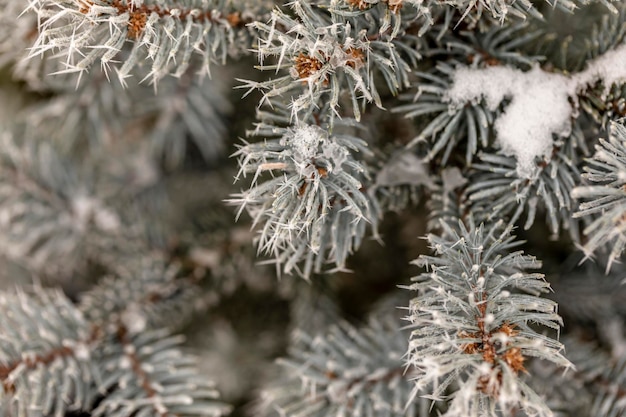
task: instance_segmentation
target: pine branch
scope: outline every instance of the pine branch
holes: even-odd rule
[[[570,337],[565,340],[567,349],[577,369],[575,373],[570,378],[587,401],[588,415],[603,417],[614,417],[623,415],[626,411],[626,388],[626,355],[623,350],[619,355],[612,355],[595,344],[575,337]]]
[[[224,63],[230,53],[239,53],[242,49],[233,48],[239,30],[247,23],[240,10],[235,10],[224,0],[212,0],[208,2],[197,0],[186,0],[174,3],[163,0],[140,2],[129,0],[32,0],[31,7],[39,17],[39,36],[31,52],[32,57],[43,54],[49,51],[64,59],[65,68],[59,72],[85,72],[98,61],[106,72],[112,65],[121,81],[132,75],[132,71],[146,60],[152,62],[147,77],[155,83],[169,73],[179,77],[185,73],[196,57],[200,58],[202,73],[209,74],[211,62]],[[132,44],[132,48],[123,54],[126,44]]]
[[[427,32],[442,13],[443,9],[436,2],[424,7],[424,1],[408,0],[340,0],[329,2],[329,12],[344,17],[350,20],[362,19],[375,22],[372,26],[378,28],[378,34],[389,34],[391,38],[401,37],[407,40],[414,32],[417,36],[416,40]]]
[[[34,271],[40,273],[56,271],[62,275],[66,275],[87,260],[85,254],[111,236],[121,232],[121,220],[117,213],[91,190],[87,179],[80,180],[78,170],[60,156],[48,144],[35,142],[17,143],[10,132],[3,132],[0,136],[1,149],[0,156],[0,206],[2,214],[0,227],[3,231],[0,241],[0,251],[11,258],[15,259]]]
[[[430,141],[432,144],[426,156],[428,160],[433,159],[442,152],[441,163],[445,165],[455,147],[462,142],[466,143],[466,161],[471,161],[479,146],[483,148],[487,147],[490,141],[490,127],[493,123],[494,115],[483,103],[475,103],[462,107],[457,107],[457,111],[451,112],[449,106],[444,99],[450,86],[450,79],[453,75],[454,67],[440,61],[432,73],[416,72],[421,81],[413,85],[416,90],[414,94],[400,96],[401,100],[413,102],[411,104],[401,105],[392,110],[404,113],[407,118],[415,118],[427,115],[435,115],[432,119],[411,142],[408,146],[413,147],[424,141]]]
[[[617,47],[624,42],[626,35],[626,4],[622,3],[615,6],[617,10],[613,13],[602,16],[601,21],[594,26],[591,33],[584,40],[584,48],[570,48],[579,53],[577,57],[578,65],[574,68],[578,70],[582,69],[589,59],[598,57]],[[623,83],[609,86],[598,84],[581,92],[579,99],[580,107],[588,114],[604,129],[608,127],[610,122],[626,116],[626,105],[624,98],[626,87]]]
[[[429,72],[417,72],[418,80],[412,84],[413,93],[400,95],[400,100],[410,102],[393,108],[393,112],[399,112],[412,119],[430,116],[428,123],[408,146],[412,147],[424,141],[428,141],[432,144],[426,156],[430,160],[440,155],[441,162],[444,166],[457,146],[464,148],[466,163],[470,163],[479,148],[485,148],[492,143],[491,128],[497,114],[481,100],[476,100],[464,106],[448,106],[448,92],[452,87],[454,75],[458,67],[468,63],[472,68],[482,68],[501,65],[511,65],[523,68],[529,68],[542,57],[523,55],[519,50],[540,36],[541,32],[536,30],[530,31],[526,23],[508,26],[491,28],[484,33],[469,31],[452,34],[442,30],[445,35],[434,39],[434,45],[425,53],[430,57],[439,58],[435,67]]]
[[[585,366],[590,366],[598,369],[605,366],[605,357],[598,354],[584,344],[574,342],[574,337],[563,337],[562,340],[568,357],[577,368],[563,372],[557,365],[543,361],[530,361],[528,368],[531,377],[528,382],[543,398],[555,417],[586,416],[596,416],[590,412],[593,401],[593,395],[586,384],[587,378],[584,372]]]
[[[102,367],[106,371],[103,376],[103,381],[99,388],[108,393],[91,414],[97,417],[102,416],[122,417],[134,414],[142,415],[171,416],[221,416],[231,411],[229,407],[215,400],[218,395],[212,383],[197,372],[197,366],[194,359],[182,353],[179,348],[182,341],[181,337],[169,337],[167,331],[150,331],[133,334],[121,324],[103,350]]]
[[[81,154],[114,143],[117,139],[127,135],[128,123],[124,120],[133,107],[129,96],[118,82],[110,83],[103,72],[96,70],[84,76],[81,84],[77,85],[78,78],[74,74],[53,78],[54,82],[46,86],[56,94],[47,101],[38,102],[26,108],[22,113],[27,120],[26,129],[29,137],[45,137],[65,154]],[[153,89],[144,86],[153,94]]]
[[[288,378],[263,392],[262,397],[267,410],[276,409],[281,416],[353,416],[366,415],[389,416],[428,416],[428,404],[420,401],[409,402],[412,388],[407,378],[412,373],[402,365],[401,358],[406,348],[406,334],[397,330],[397,325],[390,316],[380,319],[374,319],[360,329],[344,323],[332,327],[327,333],[313,338],[301,332],[299,340],[293,347],[289,358],[279,360],[279,364],[285,369]]]
[[[597,83],[601,83],[607,87],[624,84],[626,74],[621,64],[615,64],[626,60],[626,45],[621,45],[592,60],[584,71],[570,75],[553,73],[540,69],[537,65],[527,72],[508,66],[497,65],[485,68],[478,68],[462,65],[439,64],[438,68],[447,76],[441,77],[425,75],[430,82],[437,84],[424,104],[402,107],[401,110],[413,110],[412,116],[431,113],[440,113],[413,142],[414,144],[442,130],[441,135],[429,153],[430,158],[445,148],[443,162],[447,160],[456,142],[453,136],[457,129],[467,126],[469,140],[465,158],[468,164],[477,147],[476,118],[467,110],[484,109],[493,115],[490,121],[484,114],[478,127],[482,127],[481,137],[485,142],[488,137],[486,129],[492,125],[496,134],[496,142],[503,154],[516,156],[519,177],[532,178],[535,172],[535,158],[549,158],[555,145],[554,137],[566,138],[572,133],[572,120],[576,118],[574,111],[579,94]]]
[[[106,74],[97,69],[80,77],[82,81],[77,85],[78,78],[75,74],[51,77],[56,82],[48,84],[55,97],[28,107],[22,112],[28,127],[26,135],[33,137],[45,136],[56,143],[57,148],[70,155],[98,154],[115,147],[136,145],[143,142],[156,158],[163,158],[168,168],[180,165],[185,156],[188,141],[194,142],[207,161],[215,160],[223,151],[223,141],[225,134],[224,118],[232,111],[220,86],[222,80],[197,79],[189,72],[181,75],[179,79],[169,78],[161,80],[156,92],[151,86],[133,81],[122,84],[115,80],[107,80]],[[225,77],[218,72],[219,79]],[[139,68],[136,73],[141,74]]]
[[[213,72],[213,79],[198,79],[189,71],[177,79],[165,79],[160,82],[158,93],[148,96],[148,91],[135,88],[137,94],[130,96],[133,103],[144,103],[137,109],[138,117],[147,121],[157,121],[147,127],[152,130],[145,140],[150,143],[157,158],[164,158],[166,167],[171,169],[182,164],[191,142],[199,150],[202,157],[209,163],[226,154],[225,140],[227,134],[226,119],[232,114],[234,109],[226,96],[232,81],[221,69]]]
[[[575,160],[570,160],[559,147],[555,147],[552,157],[538,162],[534,175],[530,178],[520,177],[515,159],[510,157],[490,154],[479,154],[481,161],[473,166],[479,172],[472,177],[471,185],[466,188],[475,216],[487,222],[492,222],[496,219],[505,219],[509,226],[516,225],[524,213],[526,217],[523,227],[526,231],[535,223],[537,213],[545,209],[547,226],[553,235],[557,237],[561,228],[568,231],[574,242],[580,241],[579,222],[571,217],[575,206],[570,196],[571,191],[580,181],[580,174]]]
[[[624,172],[626,172],[626,128],[620,123],[612,123],[608,140],[600,139],[600,144],[596,146],[596,152],[585,167],[582,176],[587,184],[575,188],[572,192],[572,197],[582,200],[578,211],[574,214],[575,218],[590,218],[594,220],[583,230],[588,239],[583,246],[586,257],[590,257],[608,244],[612,248],[608,253],[606,267],[607,271],[611,269],[612,264],[619,259],[626,246],[626,223],[624,219],[626,212],[626,196]]]
[[[312,107],[319,108],[331,115],[339,114],[338,109],[342,95],[348,96],[355,119],[359,120],[365,104],[372,102],[382,108],[381,97],[373,77],[378,76],[384,80],[389,91],[395,96],[400,89],[408,87],[408,74],[419,58],[418,52],[412,48],[401,47],[399,42],[377,32],[366,19],[352,19],[347,21],[345,17],[337,14],[328,14],[326,10],[311,5],[306,1],[297,0],[290,3],[294,17],[276,8],[269,23],[254,22],[254,27],[261,33],[257,49],[261,70],[288,70],[288,74],[261,83],[245,82],[249,88],[261,90],[264,95],[262,102],[278,96],[296,96],[291,104],[293,116]],[[276,57],[277,61],[274,65],[264,63],[270,57]]]
[[[12,72],[21,90],[36,90],[38,103],[15,116],[18,105],[5,103],[0,123],[9,133],[0,137],[0,260],[8,256],[7,276],[15,282],[11,267],[25,266],[30,274],[64,279],[65,289],[81,301],[77,305],[53,291],[0,293],[0,415],[23,417],[221,416],[230,409],[218,400],[215,388],[198,369],[216,361],[222,383],[240,405],[270,372],[265,359],[290,344],[282,376],[265,389],[260,415],[304,417],[405,417],[623,416],[626,395],[623,269],[616,267],[626,248],[626,128],[613,120],[626,115],[626,2],[598,0],[339,0],[73,0],[0,0],[0,63],[4,85]],[[273,278],[254,268],[250,241],[281,271],[311,278],[315,273],[343,271],[369,232],[401,239],[390,246],[401,251],[414,227],[427,223],[433,253],[414,262],[427,268],[411,285],[413,300],[381,299],[366,325],[345,324],[341,309],[302,280],[289,282],[268,298]],[[237,136],[242,114],[237,107],[230,122],[226,77],[209,83],[204,76],[229,58],[251,53],[253,47],[265,72],[244,83],[261,100],[256,128],[235,152],[241,176],[252,181],[229,201],[252,217],[253,227],[233,228],[220,205],[233,173],[220,160],[224,135]],[[554,271],[556,295],[537,269],[542,263],[524,254],[510,232],[515,226],[530,228],[543,213],[552,236],[567,228],[576,246],[580,240],[587,257],[597,256],[613,271],[607,278],[590,266],[574,268],[579,255],[560,260],[566,239],[555,248],[533,239],[534,246],[545,248],[546,270]],[[169,333],[226,295],[233,326],[214,327],[198,342],[219,346],[200,363],[183,353],[182,338]],[[329,288],[351,303],[345,292],[397,259],[372,249],[367,263],[353,263],[357,274],[328,276]],[[296,338],[248,329],[243,303],[263,322],[260,311],[280,304],[281,333],[300,328]],[[600,141],[580,178],[581,159],[604,126],[610,126],[610,138]],[[352,297],[377,297],[381,281],[366,279]],[[566,320],[567,359],[563,357],[557,301]],[[409,327],[401,329],[392,310],[408,304]],[[403,91],[399,111],[408,117],[403,125],[383,110],[396,106]],[[264,294],[239,303],[242,283]],[[405,210],[388,223],[382,223],[385,210]],[[571,336],[579,333],[600,343],[596,347]],[[574,20],[553,7],[571,12],[584,5]],[[201,168],[195,163],[199,154],[212,164]],[[227,76],[246,68],[229,66]],[[82,287],[105,275],[88,291]],[[575,198],[582,203],[572,218]],[[166,191],[173,204],[163,207]]]
[[[26,49],[32,44],[33,37],[37,35],[37,25],[34,16],[30,15],[28,17],[20,18],[19,17],[25,7],[25,2],[18,0],[0,0],[0,10],[3,10],[0,14],[0,25],[3,29],[0,33],[0,69],[9,64],[13,64],[21,60],[27,53]]]
[[[609,92],[603,85],[598,85],[585,91],[580,97],[580,105],[583,110],[592,117],[594,121],[604,129],[607,129],[611,122],[626,116],[626,99],[623,98],[626,94],[626,84],[619,84],[610,86]]]
[[[409,318],[412,330],[407,363],[417,371],[414,377],[416,394],[428,388],[433,390],[429,398],[436,400],[450,399],[445,416],[493,416],[520,408],[531,415],[550,416],[550,411],[536,392],[522,381],[519,374],[527,371],[524,364],[528,357],[542,358],[566,367],[572,365],[559,352],[564,348],[559,342],[538,333],[529,324],[534,323],[558,331],[562,320],[556,313],[556,303],[537,297],[549,290],[549,284],[544,281],[542,274],[525,272],[540,266],[539,262],[519,251],[510,251],[520,244],[501,231],[501,222],[493,226],[475,226],[471,217],[467,226],[460,221],[457,228],[442,222],[442,236],[429,235],[428,239],[437,256],[422,256],[415,262],[431,270],[416,277],[410,288],[420,294],[411,301]]]
[[[106,277],[95,287],[85,293],[79,306],[85,317],[95,326],[103,330],[97,353],[98,365],[101,375],[97,388],[101,395],[92,406],[91,414],[95,416],[126,416],[132,414],[166,416],[221,416],[230,412],[231,407],[217,400],[218,396],[214,383],[199,372],[196,358],[186,354],[180,348],[184,337],[170,335],[171,329],[179,328],[188,322],[198,305],[200,290],[191,280],[177,276],[177,269],[153,258],[144,258],[119,269],[116,278]]]
[[[388,16],[381,20],[387,27],[393,24],[394,28],[398,25],[398,21],[404,22],[410,19],[418,20],[420,29],[420,36],[432,29],[433,23],[443,12],[447,15],[445,20],[449,23],[453,16],[459,21],[454,24],[465,22],[472,28],[480,23],[482,27],[492,25],[502,25],[514,19],[543,19],[542,13],[538,4],[529,0],[510,0],[504,1],[492,0],[346,0],[344,1],[356,11],[367,12],[382,4],[394,14],[399,16]],[[590,0],[557,0],[555,1],[546,1],[549,5],[571,13],[581,5],[590,4]],[[611,13],[617,13],[617,6],[613,5],[618,2],[613,0],[599,0]]]
[[[97,285],[81,297],[79,308],[90,322],[102,327],[109,323],[120,323],[129,332],[133,334],[151,330],[166,328],[176,330],[188,323],[199,306],[201,290],[190,278],[181,277],[177,268],[172,265],[167,265],[156,257],[148,256],[118,267],[115,275],[103,277]]]
[[[570,34],[559,42],[555,42],[555,36],[563,38],[554,32],[542,42],[541,48],[545,49],[550,58],[560,69],[570,72],[576,72],[584,70],[590,59],[596,58],[617,47],[624,41],[626,16],[626,5],[622,2],[613,2],[611,9],[607,8],[605,11],[594,6],[594,2],[586,2],[585,6],[572,17],[576,30],[569,31]],[[538,23],[543,26],[547,32],[551,32],[555,21],[548,21]],[[593,16],[592,20],[585,18]]]
[[[19,416],[46,415],[63,416],[67,411],[84,409],[92,402],[95,394],[92,386],[97,380],[99,373],[92,356],[98,335],[80,313],[65,296],[58,292],[48,292],[36,287],[31,295],[23,292],[0,294],[0,313],[2,317],[0,324],[0,409],[3,414]]]
[[[595,378],[593,382],[597,392],[592,408],[592,415],[601,417],[608,416],[618,416],[623,415],[626,411],[626,354],[622,354],[621,357],[614,358],[604,370],[602,374]]]
[[[554,365],[536,362],[532,364],[532,382],[540,389],[551,409],[558,417],[579,416],[596,416],[600,417],[621,416],[626,409],[623,405],[626,394],[624,388],[624,354],[613,356],[594,342],[587,340],[579,333],[562,338],[570,359],[577,368],[562,374]]]
[[[170,337],[166,330],[146,330],[146,326],[138,326],[137,318],[115,312],[107,316],[120,293],[107,291],[100,287],[87,297],[81,308],[87,311],[85,315],[61,294],[36,288],[33,294],[3,294],[0,298],[0,310],[2,314],[0,350],[0,409],[12,415],[27,416],[49,415],[62,416],[70,410],[91,412],[94,416],[126,416],[136,412],[142,415],[175,416],[222,416],[231,409],[217,400],[218,395],[212,383],[198,373],[194,358],[182,353],[179,347],[182,341],[181,337]],[[147,304],[152,304],[152,314],[170,312],[171,301],[153,298],[143,305],[145,315],[149,310]],[[150,289],[150,284],[145,280],[139,284],[145,289]],[[162,316],[152,316],[151,325]]]
[[[265,115],[268,119],[258,125],[255,135],[277,137],[257,143],[243,145],[235,154],[239,159],[241,177],[254,172],[251,188],[228,201],[239,206],[239,215],[245,208],[260,228],[258,251],[275,257],[277,266],[284,264],[284,272],[289,273],[296,271],[307,279],[312,272],[320,272],[326,261],[335,264],[337,269],[344,269],[347,256],[359,247],[369,223],[375,234],[379,216],[377,204],[365,189],[369,177],[368,168],[357,159],[358,154],[367,155],[366,143],[353,135],[340,133],[341,127],[350,128],[350,120],[338,122],[333,132],[329,133],[327,124],[317,125],[314,119],[301,121],[292,126],[284,127],[275,124],[289,118],[279,113],[276,117],[272,115]],[[281,172],[276,176],[260,183],[264,173]],[[305,264],[301,268],[296,265],[301,261]]]

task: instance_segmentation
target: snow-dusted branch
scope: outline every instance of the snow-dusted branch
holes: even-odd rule
[[[494,121],[497,142],[505,155],[513,155],[517,160],[517,170],[520,177],[531,178],[536,170],[536,158],[544,158],[549,160],[554,144],[554,137],[563,137],[570,134],[579,94],[597,82],[602,82],[607,92],[613,84],[626,82],[626,43],[589,62],[587,70],[571,75],[566,75],[548,72],[537,66],[526,72],[506,66],[495,66],[479,69],[464,67],[457,68],[453,76],[453,84],[443,100],[450,103],[451,108],[461,108],[468,104],[484,100],[488,110],[495,111],[507,100],[503,110]]]
[[[549,285],[541,274],[526,272],[541,265],[537,260],[514,249],[520,244],[501,230],[502,221],[492,226],[475,225],[470,217],[465,224],[459,220],[458,225],[442,223],[441,237],[433,234],[428,236],[429,243],[435,251],[435,256],[421,256],[416,262],[430,271],[417,276],[410,288],[419,294],[411,301],[409,318],[413,329],[409,345],[408,362],[416,371],[416,393],[433,392],[428,397],[434,400],[450,399],[445,416],[496,416],[519,407],[531,415],[552,416],[551,412],[537,393],[522,380],[521,375],[526,372],[525,362],[532,357],[542,358],[566,367],[570,365],[560,352],[563,348],[559,342],[536,331],[531,323],[540,324],[557,332],[562,322],[556,311],[556,302],[540,298],[539,294],[549,291]]]
[[[330,262],[340,269],[344,269],[347,256],[360,246],[368,225],[376,232],[379,214],[376,202],[367,191],[367,182],[371,181],[367,166],[361,161],[369,152],[364,141],[350,134],[330,133],[326,124],[320,126],[302,121],[287,127],[275,126],[271,120],[258,125],[257,132],[261,135],[268,133],[275,138],[241,146],[235,155],[239,158],[240,175],[254,174],[250,189],[234,196],[230,203],[240,205],[239,214],[245,207],[260,228],[258,251],[273,256],[278,264],[283,264],[286,273],[296,270],[306,278],[313,272],[320,272],[325,262]],[[334,126],[337,131],[343,122],[349,128],[349,119]],[[304,265],[300,268],[296,265],[302,260]]]
[[[199,57],[201,72],[209,74],[211,62],[224,63],[229,54],[242,52],[247,46],[234,46],[236,40],[241,41],[236,32],[245,29],[246,19],[242,10],[236,10],[224,0],[187,0],[175,2],[160,0],[145,1],[116,0],[32,0],[31,7],[39,15],[39,35],[31,51],[32,58],[50,51],[63,59],[61,72],[84,72],[97,63],[107,71],[112,65],[121,81],[132,75],[134,67],[144,65],[144,61],[149,60],[151,68],[146,77],[155,82],[169,74],[180,76],[186,72],[194,57]],[[129,49],[125,47],[128,43],[133,46]]]

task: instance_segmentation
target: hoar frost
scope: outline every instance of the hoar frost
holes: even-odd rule
[[[340,172],[342,164],[346,162],[348,158],[348,151],[342,146],[330,140],[328,133],[324,130],[317,126],[305,125],[297,128],[288,134],[281,139],[281,144],[290,148],[291,157],[298,174],[304,177],[309,177],[314,174],[315,168],[314,163],[315,159],[320,157],[320,153],[331,164],[326,168],[330,172]]]
[[[296,171],[300,176],[309,177],[313,174],[315,169],[311,162],[317,153],[320,142],[324,141],[327,136],[326,132],[316,126],[303,126],[298,128],[291,133],[284,136],[281,141],[281,145],[290,146],[291,150],[291,155]]]
[[[626,45],[622,45],[591,62],[585,71],[571,76],[546,72],[536,66],[527,72],[508,67],[498,66],[481,69],[460,68],[455,73],[452,86],[446,96],[452,107],[462,106],[467,103],[484,99],[489,109],[494,112],[506,98],[510,100],[494,124],[498,143],[506,155],[516,156],[518,174],[522,177],[531,178],[535,170],[535,157],[549,158],[554,146],[553,136],[566,136],[570,134],[573,109],[569,98],[575,98],[577,92],[602,79],[608,91],[611,84],[621,80],[626,80]]]

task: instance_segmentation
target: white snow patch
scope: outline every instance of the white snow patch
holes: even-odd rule
[[[599,80],[603,81],[607,91],[612,84],[618,82],[623,82],[626,77],[626,42],[613,50],[607,52],[603,55],[596,58],[590,62],[585,71],[574,75],[572,79],[578,88],[581,89]]]
[[[494,124],[498,143],[505,154],[515,156],[517,160],[517,170],[520,177],[531,178],[535,169],[535,157],[549,157],[553,148],[553,136],[568,136],[571,130],[571,122],[574,110],[570,102],[577,92],[600,80],[604,82],[607,91],[611,84],[626,81],[626,43],[617,48],[591,61],[586,70],[571,76],[546,72],[536,66],[527,72],[508,67],[491,67],[484,69],[459,68],[454,75],[453,84],[444,99],[449,101],[453,108],[484,99],[489,109],[493,111],[506,99],[511,100]]]
[[[484,98],[489,109],[493,111],[507,98],[511,100],[494,125],[499,144],[505,154],[517,157],[519,176],[531,177],[535,167],[534,160],[537,156],[549,157],[553,146],[553,134],[564,136],[568,135],[571,129],[571,115],[572,109],[568,99],[574,92],[569,79],[562,75],[546,73],[537,67],[528,72],[506,67],[492,67],[482,70],[461,68],[455,74],[453,87],[448,92],[449,100],[455,105],[461,105]]]

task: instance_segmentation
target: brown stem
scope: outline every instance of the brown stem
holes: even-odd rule
[[[12,382],[8,380],[11,374],[19,367],[23,365],[28,369],[34,369],[41,365],[48,365],[57,359],[68,357],[75,357],[76,353],[75,348],[67,346],[57,346],[46,352],[33,356],[23,357],[0,367],[0,380],[5,392],[10,393],[15,393],[15,387]],[[84,340],[78,341],[78,344],[90,346],[94,344],[102,335],[102,330],[97,326],[93,326],[89,336]]]

